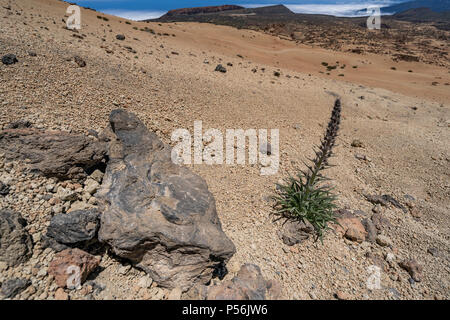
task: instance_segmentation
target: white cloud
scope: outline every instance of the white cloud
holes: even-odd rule
[[[294,5],[286,5],[289,9],[296,13],[317,14],[322,14],[329,15],[346,17],[359,16],[364,16],[368,15],[365,9],[371,6],[378,6],[381,8],[389,5],[396,2],[387,0],[383,2],[378,1],[378,2],[357,3],[337,4],[326,4]],[[384,14],[388,14],[383,12],[382,12]]]
[[[109,9],[104,9],[106,10],[102,10],[102,12],[131,20],[137,21],[142,20],[159,18],[160,17],[166,13],[166,11],[147,11],[131,10]]]

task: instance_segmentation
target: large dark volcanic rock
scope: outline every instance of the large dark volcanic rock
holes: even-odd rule
[[[49,177],[56,177],[62,179],[77,179],[86,177],[86,171],[102,164],[106,154],[106,144],[87,136],[71,134],[65,132],[49,131],[45,131],[28,128],[23,129],[8,129],[0,132],[0,152],[5,154],[6,158],[10,160],[23,160],[28,159],[32,169],[36,170]]]
[[[91,209],[87,210],[79,210],[64,214],[57,214],[52,218],[47,231],[47,236],[55,240],[60,243],[68,245],[72,245],[93,240],[96,237],[99,225],[99,212],[95,209]]]
[[[32,253],[32,241],[30,236],[26,230],[26,222],[18,213],[5,209],[0,211],[0,261],[4,261],[10,266],[15,266],[28,260]]]
[[[17,57],[13,54],[7,54],[2,57],[2,63],[6,65],[11,65],[17,63],[18,61]]]
[[[222,230],[216,211],[215,201],[204,180],[186,168],[174,164],[171,160],[171,148],[160,141],[155,134],[150,132],[137,117],[122,110],[114,110],[110,116],[110,129],[103,134],[103,139],[110,139],[108,165],[101,189],[97,193],[102,213],[99,239],[109,244],[117,255],[130,260],[136,265],[144,270],[161,286],[171,288],[178,287],[185,291],[197,283],[207,283],[211,278],[215,268],[228,261],[235,251],[234,245]]]

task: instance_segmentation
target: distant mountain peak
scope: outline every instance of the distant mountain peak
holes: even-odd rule
[[[284,5],[282,4],[276,4],[278,5],[265,6],[257,8],[255,8],[252,10],[264,11],[267,13],[272,12],[270,13],[279,14],[295,14],[291,10]]]

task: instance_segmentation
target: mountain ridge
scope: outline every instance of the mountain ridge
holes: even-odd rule
[[[223,5],[219,6],[215,6],[199,7],[186,8],[174,9],[169,11],[164,15],[169,16],[188,15],[204,13],[213,13],[231,10],[237,10],[244,9],[244,7],[236,5]]]
[[[245,8],[237,6],[226,5],[224,6],[208,7],[188,8],[172,10],[162,17],[155,19],[148,19],[143,21],[150,22],[191,22],[210,23],[220,25],[227,25],[240,29],[244,28],[249,29],[271,29],[275,24],[276,28],[286,29],[286,25],[290,25],[295,24],[300,25],[304,24],[322,26],[335,26],[343,23],[348,24],[355,24],[359,27],[366,27],[366,17],[338,17],[330,15],[295,13],[283,5],[277,5],[252,8]],[[436,11],[432,10],[438,5],[442,8],[446,8],[447,3],[450,9],[450,0],[430,0],[428,3],[432,8],[416,8],[404,10],[393,14],[386,13],[392,9],[383,9],[382,12],[384,21],[390,20],[405,21],[416,23],[431,23],[437,28],[443,30],[450,30],[450,11]],[[420,0],[403,3],[407,7],[413,5],[421,5],[424,1]],[[382,28],[389,28],[388,24],[383,22]],[[365,13],[365,10],[361,10],[360,13]],[[285,35],[290,36],[290,32]],[[397,8],[404,8],[400,6]]]
[[[175,19],[195,19],[196,17],[211,16],[215,15],[226,16],[243,16],[250,15],[273,16],[292,16],[297,15],[281,3],[276,5],[253,8],[249,8],[233,5],[187,8],[177,9],[171,10],[166,14],[156,19],[147,19],[143,21],[165,21]]]

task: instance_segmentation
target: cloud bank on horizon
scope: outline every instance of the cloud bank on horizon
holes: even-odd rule
[[[394,4],[409,1],[407,0],[282,0],[279,2],[272,0],[236,0],[232,1],[226,0],[195,0],[191,1],[175,0],[148,1],[144,0],[76,0],[74,2],[83,6],[92,8],[105,13],[132,20],[141,20],[157,18],[165,14],[168,10],[187,7],[209,6],[227,4],[235,4],[250,8],[274,5],[281,3],[294,12],[298,13],[315,14],[323,14],[344,17],[364,16],[364,9],[372,5],[383,7]]]
[[[347,17],[366,16],[365,11],[360,11],[372,6],[377,5],[375,6],[385,7],[394,4],[399,3],[405,1],[365,1],[361,2],[350,2],[338,4],[285,4],[290,10],[296,13],[314,14],[318,14],[331,15],[341,17]]]
[[[135,10],[112,9],[107,9],[105,10],[100,10],[103,12],[107,14],[113,15],[127,19],[131,20],[138,21],[149,19],[155,19],[160,17],[164,15],[167,11]]]

